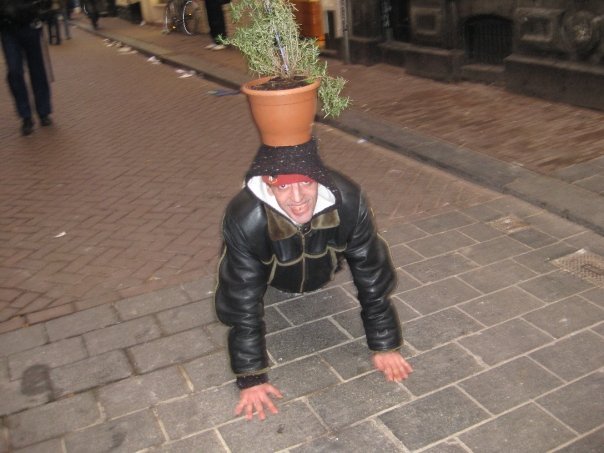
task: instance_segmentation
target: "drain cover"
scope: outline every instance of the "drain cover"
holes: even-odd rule
[[[554,265],[594,284],[601,287],[604,287],[604,259],[603,257],[583,249],[571,254],[564,256],[552,261]]]
[[[496,229],[503,232],[508,233],[512,233],[528,228],[529,226],[528,224],[516,217],[511,215],[496,219],[487,223],[487,224]]]

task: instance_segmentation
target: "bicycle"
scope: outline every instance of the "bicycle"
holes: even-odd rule
[[[168,33],[180,30],[189,36],[199,32],[199,26],[202,10],[196,0],[168,0],[164,12],[164,27],[163,32]]]

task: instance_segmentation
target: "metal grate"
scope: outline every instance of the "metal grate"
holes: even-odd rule
[[[512,53],[513,22],[507,19],[496,16],[476,16],[467,20],[464,26],[464,44],[466,56],[469,63],[478,63],[494,65],[499,65],[503,64],[503,59]]]
[[[604,258],[594,253],[590,252],[585,249],[581,249],[571,254],[564,256],[552,261],[554,265],[596,285],[604,288]]]
[[[490,226],[498,230],[509,234],[525,229],[529,227],[529,225],[518,218],[510,215],[496,219],[486,223]]]

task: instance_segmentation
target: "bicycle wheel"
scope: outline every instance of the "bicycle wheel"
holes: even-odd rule
[[[169,1],[166,5],[164,12],[164,27],[163,29],[164,33],[169,33],[178,29],[178,10],[175,1]]]
[[[183,10],[183,30],[187,35],[191,35],[195,34],[199,32],[199,23],[201,15],[201,8],[198,3],[194,0],[188,0],[185,4]]]

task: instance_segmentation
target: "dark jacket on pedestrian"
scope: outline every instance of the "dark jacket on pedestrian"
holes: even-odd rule
[[[240,191],[228,205],[223,223],[224,248],[219,267],[219,280],[215,296],[216,309],[219,320],[230,327],[228,344],[232,369],[239,377],[266,373],[269,359],[266,354],[263,297],[269,285],[286,292],[299,293],[317,290],[332,279],[342,259],[346,259],[358,291],[357,296],[362,308],[361,315],[369,348],[374,351],[386,351],[398,349],[402,342],[399,320],[388,298],[397,283],[387,246],[381,237],[377,235],[371,212],[359,186],[341,174],[329,170],[323,177],[329,178],[328,187],[320,186],[320,190],[331,192],[335,203],[322,209],[320,204],[311,221],[304,225],[298,225],[259,198],[252,187],[255,178],[248,173],[246,188]]]
[[[44,12],[50,9],[51,5],[51,0],[0,0],[0,31],[14,29],[22,27],[32,23],[40,19]]]

